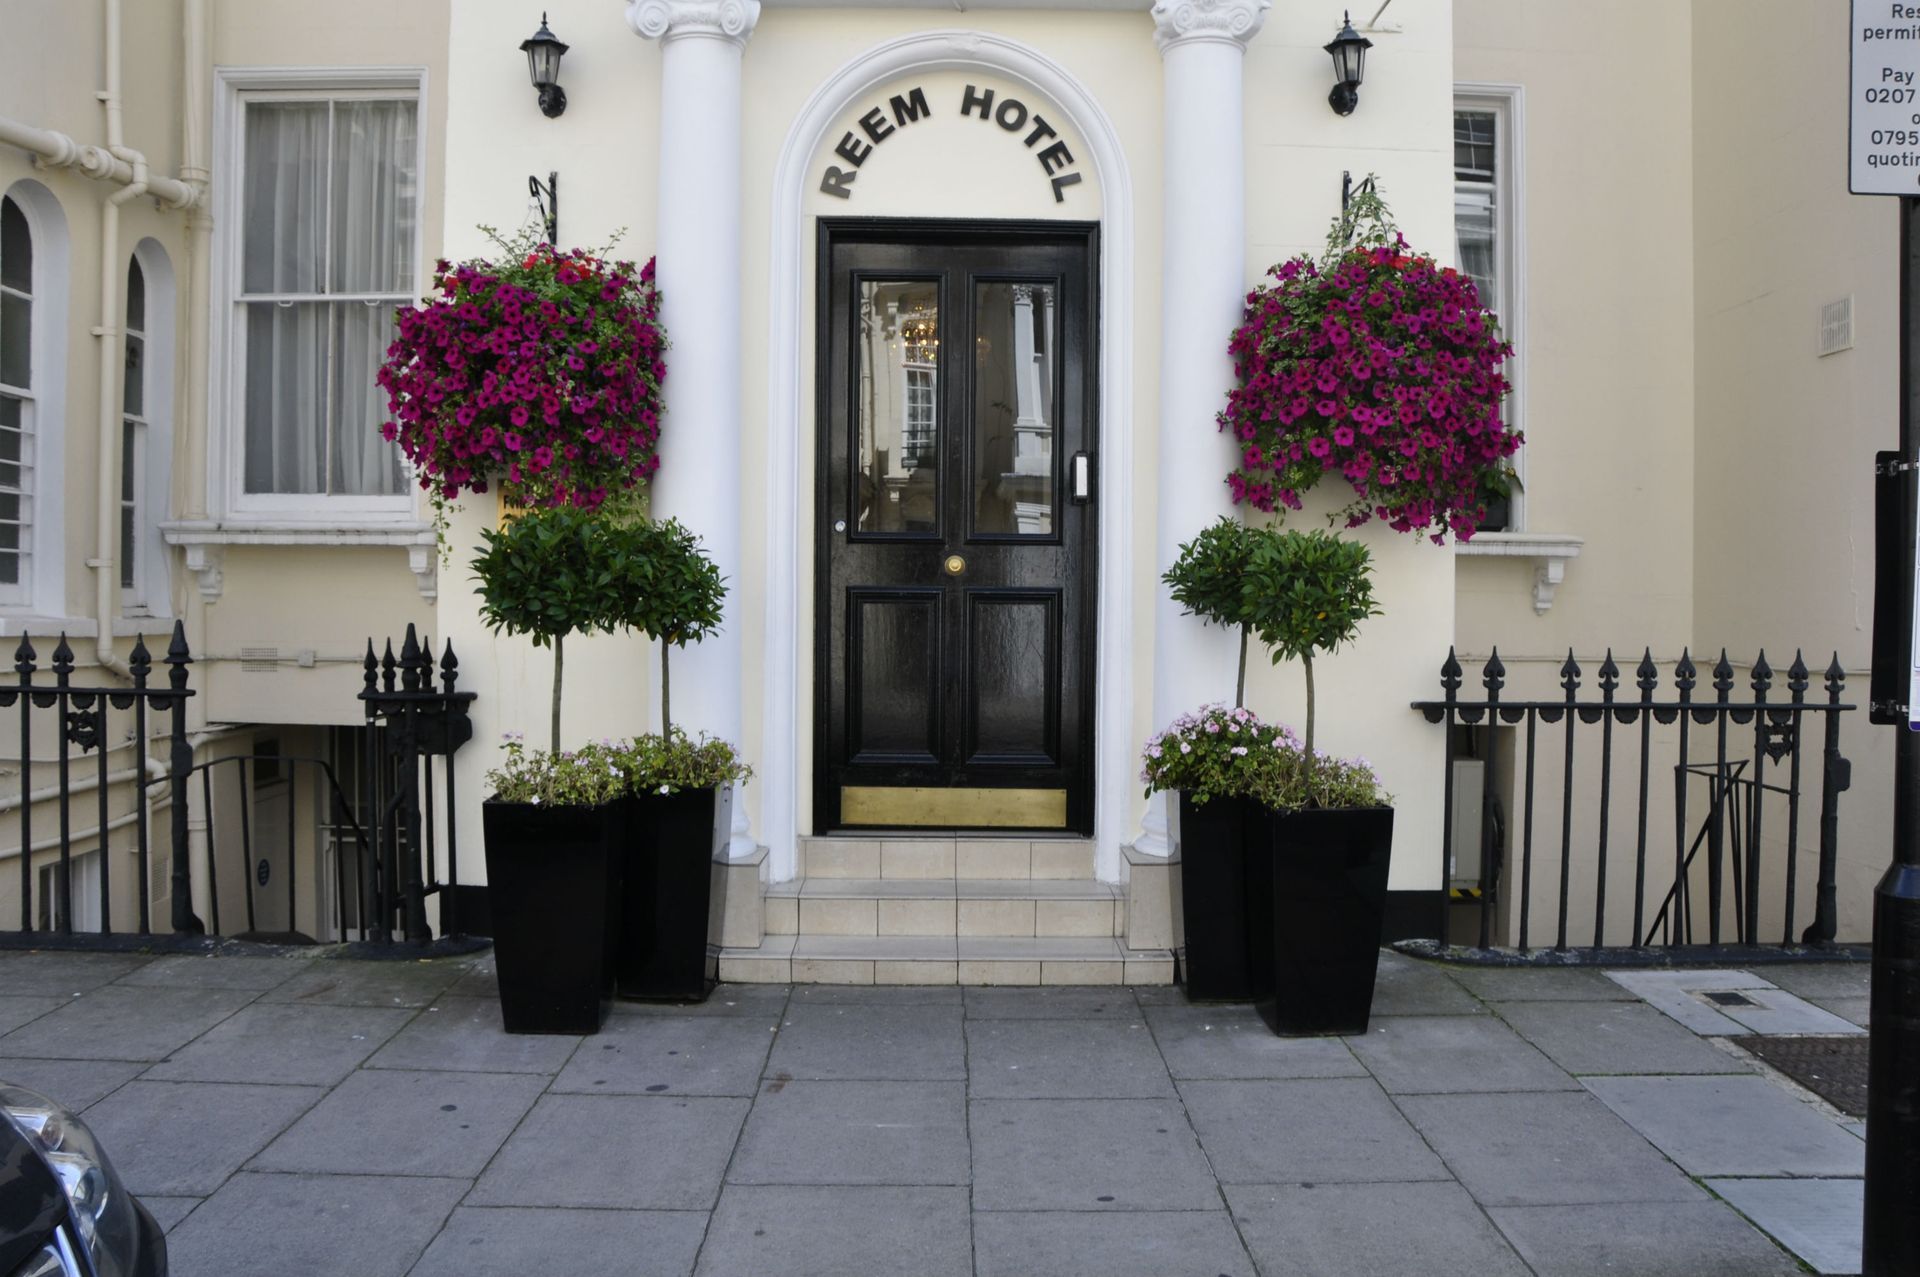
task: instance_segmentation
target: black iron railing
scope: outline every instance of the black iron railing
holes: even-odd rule
[[[1688,653],[1673,666],[1670,693],[1662,698],[1660,671],[1648,650],[1633,673],[1638,695],[1619,696],[1622,672],[1609,651],[1598,670],[1598,696],[1582,693],[1582,669],[1571,652],[1559,671],[1562,697],[1551,700],[1505,699],[1506,668],[1496,650],[1482,669],[1483,695],[1462,697],[1463,669],[1452,650],[1441,670],[1442,699],[1414,703],[1430,722],[1446,725],[1446,783],[1442,841],[1443,882],[1455,864],[1453,779],[1460,727],[1479,729],[1473,742],[1482,755],[1478,947],[1497,944],[1509,842],[1519,839],[1518,913],[1512,930],[1520,950],[1534,947],[1533,903],[1537,861],[1536,771],[1542,735],[1558,736],[1560,780],[1554,949],[1570,948],[1569,916],[1578,865],[1592,873],[1592,948],[1621,947],[1619,935],[1608,932],[1608,877],[1630,849],[1634,887],[1627,947],[1699,945],[1761,945],[1768,930],[1762,916],[1763,855],[1769,819],[1785,821],[1781,945],[1794,945],[1806,728],[1810,717],[1819,729],[1819,854],[1812,922],[1798,938],[1799,945],[1831,943],[1836,933],[1835,875],[1838,797],[1849,785],[1850,765],[1838,750],[1841,715],[1857,707],[1841,701],[1846,679],[1836,656],[1824,675],[1824,699],[1807,700],[1811,673],[1798,653],[1786,676],[1785,699],[1776,698],[1775,675],[1762,652],[1747,673],[1750,699],[1734,700],[1735,672],[1724,651],[1711,671],[1711,699],[1695,698],[1700,674]],[[1671,777],[1671,831],[1652,827],[1654,777]],[[1620,791],[1635,793],[1632,818],[1623,835],[1612,818]],[[1622,736],[1639,738],[1624,751],[1629,778],[1621,782],[1615,766]],[[1448,908],[1441,913],[1439,942],[1455,943]],[[1500,793],[1510,788],[1517,817],[1508,829]],[[1704,856],[1705,901],[1696,899],[1696,868]],[[1503,778],[1499,765],[1505,741],[1512,774]],[[1542,856],[1552,856],[1555,830],[1547,830]],[[1704,808],[1692,791],[1705,781]],[[1660,898],[1649,912],[1649,883]]]

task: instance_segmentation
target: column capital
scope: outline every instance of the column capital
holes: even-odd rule
[[[636,33],[645,38],[666,41],[685,36],[724,39],[742,48],[751,35],[761,11],[759,0],[628,0],[627,21]]]
[[[1271,0],[1155,0],[1151,12],[1155,25],[1155,42],[1163,55],[1171,48],[1183,44],[1203,42],[1228,43],[1243,49],[1263,25]]]

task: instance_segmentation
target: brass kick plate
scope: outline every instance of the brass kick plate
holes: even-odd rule
[[[1067,823],[1067,792],[1063,789],[842,786],[840,819],[842,824],[899,827],[981,827],[1064,828]]]

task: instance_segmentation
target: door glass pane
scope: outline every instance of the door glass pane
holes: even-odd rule
[[[1054,434],[1057,420],[1055,358],[1057,352],[1056,291],[1052,284],[993,282],[976,284],[973,413],[973,530],[976,534],[1051,535],[1054,529]]]
[[[938,284],[934,281],[864,281],[860,282],[853,336],[856,349],[853,464],[852,499],[857,530],[870,533],[935,532],[938,528],[938,480],[940,420]]]

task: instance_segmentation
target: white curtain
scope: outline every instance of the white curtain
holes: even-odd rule
[[[405,491],[398,451],[377,435],[386,405],[372,378],[391,338],[394,310],[412,293],[417,190],[415,167],[415,105],[412,101],[346,100],[337,102],[253,102],[248,106],[243,218],[243,285],[246,295],[246,491],[257,493],[392,495]]]

